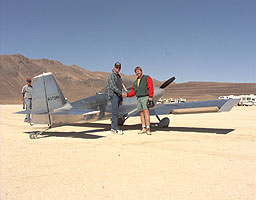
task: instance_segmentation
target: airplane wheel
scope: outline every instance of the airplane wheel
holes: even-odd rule
[[[36,139],[37,137],[35,133],[29,135],[30,139]]]
[[[118,118],[118,126],[123,126],[125,121],[123,118]]]
[[[165,128],[167,128],[169,126],[170,120],[170,119],[166,117],[162,119],[159,123],[158,127]]]

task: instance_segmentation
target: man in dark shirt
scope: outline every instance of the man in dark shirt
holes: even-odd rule
[[[112,108],[112,114],[111,131],[116,134],[123,134],[123,131],[119,129],[118,124],[119,110],[119,106],[122,105],[123,98],[122,97],[122,79],[119,73],[121,69],[121,63],[117,62],[116,62],[112,71],[108,78],[108,98],[111,102]]]

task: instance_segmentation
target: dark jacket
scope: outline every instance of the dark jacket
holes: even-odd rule
[[[108,97],[109,101],[113,97],[114,93],[116,94],[122,98],[122,85],[123,85],[121,76],[119,75],[121,74],[115,74],[113,70],[112,73],[109,75],[108,80]]]

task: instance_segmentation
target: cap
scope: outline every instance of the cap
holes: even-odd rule
[[[27,78],[27,82],[31,82],[31,78]]]
[[[117,68],[121,68],[121,63],[119,62],[117,62],[113,65]]]

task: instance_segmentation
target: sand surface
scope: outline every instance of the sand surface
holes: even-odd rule
[[[235,107],[231,112],[225,113],[178,115],[171,116],[171,124],[169,128],[163,129],[155,129],[152,136],[136,134],[139,127],[139,118],[129,118],[123,128],[126,132],[123,136],[111,134],[108,130],[110,121],[98,121],[97,123],[81,125],[60,127],[49,130],[38,139],[34,140],[29,139],[29,133],[36,130],[31,128],[29,124],[23,122],[24,115],[11,114],[22,109],[22,105],[0,105],[1,117],[0,148],[1,174],[1,200],[10,199],[20,199],[24,200],[35,199],[49,200],[54,199],[140,199],[166,199],[181,200],[190,199],[235,200],[239,199],[250,200],[256,200],[256,107]],[[156,118],[152,117],[152,122],[157,122]]]

